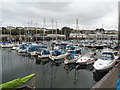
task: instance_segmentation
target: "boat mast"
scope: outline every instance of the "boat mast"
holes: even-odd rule
[[[52,35],[53,35],[53,28],[54,22],[52,18],[52,20]],[[53,38],[55,37],[52,36],[52,40],[53,42]]]
[[[9,35],[10,39],[9,37],[10,41],[11,43],[11,39],[12,37],[11,32],[12,28],[10,28],[10,37]]]
[[[61,41],[62,39],[62,35],[63,37],[62,32],[62,28],[61,31]]]
[[[30,34],[29,27],[29,21],[28,23],[28,42],[30,42],[30,40],[29,37],[30,39],[29,34]]]
[[[57,40],[57,20],[56,22],[56,42]]]
[[[79,28],[78,23],[78,19],[76,19],[76,38],[78,42],[78,35],[79,31],[78,30]]]
[[[45,33],[45,17],[43,20],[43,42],[45,38],[44,39]]]
[[[35,26],[36,33],[36,41],[37,43],[37,21],[36,24],[35,23],[36,27]]]

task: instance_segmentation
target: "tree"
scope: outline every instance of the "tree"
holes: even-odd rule
[[[70,34],[73,29],[72,29],[68,27],[63,27],[62,30],[62,34],[64,34],[65,35],[67,40],[69,40]]]

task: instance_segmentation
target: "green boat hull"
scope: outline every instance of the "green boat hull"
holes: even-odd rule
[[[5,89],[16,88],[24,84],[37,75],[35,74],[31,74],[31,75],[21,78],[16,79],[8,82],[0,85],[0,89]]]

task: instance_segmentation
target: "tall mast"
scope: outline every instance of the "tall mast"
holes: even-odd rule
[[[57,39],[57,20],[56,22],[56,41]]]
[[[78,32],[79,34],[78,29],[79,29],[78,24],[78,19],[76,19],[76,37],[78,41]]]
[[[35,23],[36,27],[35,26],[36,33],[36,43],[37,41],[37,22]]]
[[[62,28],[61,30],[61,41],[62,39]]]
[[[52,34],[53,36],[53,28],[54,22],[52,18],[52,20]],[[53,41],[54,36],[53,38],[52,36],[52,41]]]
[[[10,36],[9,37],[11,38],[9,38],[11,42],[12,35],[11,34],[12,26],[10,29]]]
[[[44,41],[45,29],[45,17],[43,20],[43,41]]]
[[[29,35],[30,31],[29,30],[29,21],[28,23],[28,30],[27,28],[28,32],[28,42],[30,42]]]

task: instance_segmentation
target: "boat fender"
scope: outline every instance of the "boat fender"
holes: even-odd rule
[[[67,58],[64,58],[64,62],[66,59]]]

